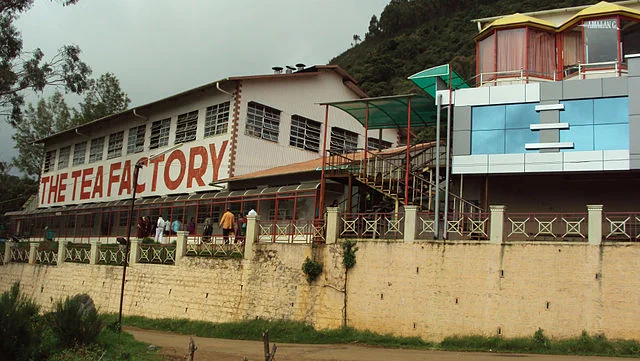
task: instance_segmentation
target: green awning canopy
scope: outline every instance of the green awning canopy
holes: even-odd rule
[[[466,83],[455,71],[451,70],[449,64],[445,64],[421,71],[407,78],[435,99],[437,87],[436,84],[438,79],[442,80],[447,87],[449,86],[453,89],[467,88],[469,87]],[[451,78],[451,85],[449,82]]]
[[[408,118],[409,99],[411,99],[411,127],[420,127],[435,124],[436,118],[436,108],[434,98],[426,96],[413,94],[391,96],[344,101],[320,103],[320,105],[328,105],[344,111],[353,117],[369,129],[387,129],[391,128],[402,129],[407,128]],[[367,106],[369,110],[368,123],[367,120]]]

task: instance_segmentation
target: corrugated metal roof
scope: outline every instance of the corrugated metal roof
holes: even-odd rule
[[[610,3],[605,1],[600,2],[580,11],[560,26],[559,31],[565,30],[573,26],[584,18],[595,17],[610,15],[622,15],[640,20],[640,11],[624,6],[617,4]]]
[[[548,21],[540,19],[534,18],[534,17],[519,13],[508,15],[498,19],[492,22],[484,28],[481,31],[476,37],[477,38],[481,37],[490,30],[497,28],[505,27],[509,27],[517,25],[529,25],[549,30],[555,30],[556,26],[552,23]]]

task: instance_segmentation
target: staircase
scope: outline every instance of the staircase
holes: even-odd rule
[[[435,165],[436,157],[435,146],[422,144],[411,147],[410,152],[410,170],[407,178],[406,173],[406,150],[390,150],[371,152],[362,150],[357,150],[352,153],[344,154],[330,150],[326,166],[326,176],[350,174],[361,183],[404,205],[417,205],[421,210],[433,211],[435,207],[435,199],[436,189],[440,189],[440,201],[444,202],[445,185],[443,180],[437,183],[435,179]],[[467,201],[449,191],[449,211],[453,213],[481,213],[482,209],[474,204]],[[442,166],[446,160],[445,147],[441,147],[440,158]]]

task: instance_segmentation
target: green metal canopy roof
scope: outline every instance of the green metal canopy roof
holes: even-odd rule
[[[451,70],[449,64],[445,64],[421,71],[407,78],[427,93],[435,99],[437,87],[436,88],[437,79],[441,80],[452,89],[468,88],[469,87],[466,83],[455,71]],[[451,78],[451,84],[449,82]]]
[[[409,99],[411,99],[411,126],[423,126],[435,124],[436,118],[436,108],[434,98],[426,96],[413,94],[402,95],[360,99],[356,100],[332,102],[320,103],[320,105],[328,105],[342,110],[349,114],[369,129],[382,129],[395,128],[402,129],[407,128],[408,119]],[[367,106],[369,110],[368,122],[367,119]]]

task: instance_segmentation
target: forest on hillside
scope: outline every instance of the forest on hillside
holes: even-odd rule
[[[330,63],[339,65],[357,79],[360,87],[371,97],[406,93],[419,91],[406,78],[412,74],[431,67],[447,63],[467,81],[475,75],[475,43],[473,38],[477,33],[477,26],[471,20],[481,18],[558,8],[594,4],[595,0],[442,0],[391,0],[378,19],[374,14],[362,41],[357,40],[361,37],[354,35],[353,47],[331,60]]]

